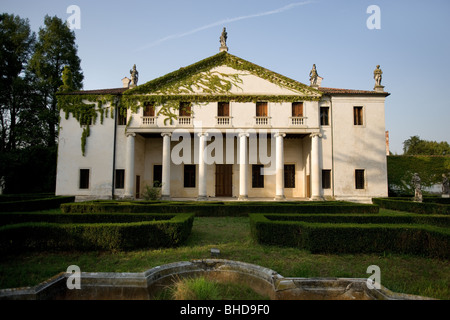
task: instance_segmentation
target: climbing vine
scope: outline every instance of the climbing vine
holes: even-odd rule
[[[81,140],[81,146],[83,157],[85,154],[87,137],[89,137],[91,124],[95,124],[100,114],[100,124],[109,113],[113,119],[114,109],[118,108],[119,115],[126,117],[128,110],[135,114],[145,104],[150,103],[159,109],[157,116],[163,116],[165,123],[177,118],[180,102],[189,102],[202,105],[207,103],[220,101],[253,102],[262,101],[273,102],[320,101],[321,93],[317,90],[227,53],[223,52],[192,65],[178,70],[134,88],[127,90],[122,94],[115,94],[101,95],[63,92],[57,96],[59,109],[64,111],[67,120],[71,113],[83,129]],[[243,78],[248,73],[252,74],[283,87],[299,92],[299,95],[247,95],[231,94],[233,88],[242,90]],[[214,71],[214,68],[223,65],[228,66],[236,70],[246,72],[239,74],[228,74]],[[131,118],[127,121],[126,130],[130,124]]]

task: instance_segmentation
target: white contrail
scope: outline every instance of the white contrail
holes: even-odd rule
[[[229,18],[210,24],[201,27],[182,33],[170,35],[155,41],[139,49],[140,50],[156,46],[166,41],[170,40],[184,37],[210,28],[242,20],[254,18],[276,14],[292,9],[296,7],[308,4],[315,2],[316,1],[305,1],[301,2],[298,2],[287,5],[277,9],[265,12],[243,16],[233,18]]]

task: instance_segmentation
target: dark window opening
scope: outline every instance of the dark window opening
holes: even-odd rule
[[[365,170],[363,169],[358,169],[356,170],[355,171],[355,188],[358,189],[365,189]]]
[[[90,169],[80,169],[80,173],[79,188],[82,189],[89,189],[89,183],[90,173]]]
[[[196,165],[184,165],[184,187],[187,188],[195,188],[196,183]]]
[[[154,165],[153,170],[153,186],[156,187],[160,187],[162,183],[162,165]]]
[[[284,187],[287,188],[295,188],[295,165],[284,165]]]
[[[262,170],[264,166],[262,165],[252,165],[252,188],[264,188],[264,176],[261,172],[261,168]]]
[[[116,169],[115,174],[115,188],[118,189],[122,189],[124,188],[125,174],[125,170],[123,169]]]
[[[322,170],[322,189],[330,189],[331,187],[331,170]]]

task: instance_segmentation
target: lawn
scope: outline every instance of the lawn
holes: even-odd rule
[[[186,243],[176,248],[151,250],[139,250],[127,252],[67,252],[23,253],[0,258],[0,288],[8,288],[35,285],[67,269],[71,265],[78,265],[82,272],[142,272],[153,267],[173,262],[210,258],[210,248],[220,248],[220,258],[241,261],[255,264],[272,269],[285,277],[344,277],[367,278],[371,275],[366,273],[367,267],[371,265],[378,265],[381,270],[381,284],[393,291],[431,297],[441,299],[450,299],[450,265],[447,260],[433,259],[407,255],[386,254],[382,255],[371,254],[349,255],[313,254],[303,250],[259,245],[251,237],[248,217],[197,217],[194,221],[192,232]],[[380,213],[395,214],[387,210],[380,210]]]

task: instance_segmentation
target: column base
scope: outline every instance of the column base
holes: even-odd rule
[[[246,195],[240,195],[238,198],[239,201],[248,201],[248,196]]]
[[[280,201],[285,201],[286,199],[287,198],[283,195],[276,195],[275,199],[273,200]]]
[[[311,201],[325,201],[325,199],[321,196],[313,196],[309,199],[311,199]]]
[[[207,201],[208,199],[208,197],[206,196],[198,196],[197,199],[197,201]]]
[[[171,200],[171,199],[170,195],[162,195],[161,198],[161,200]]]

